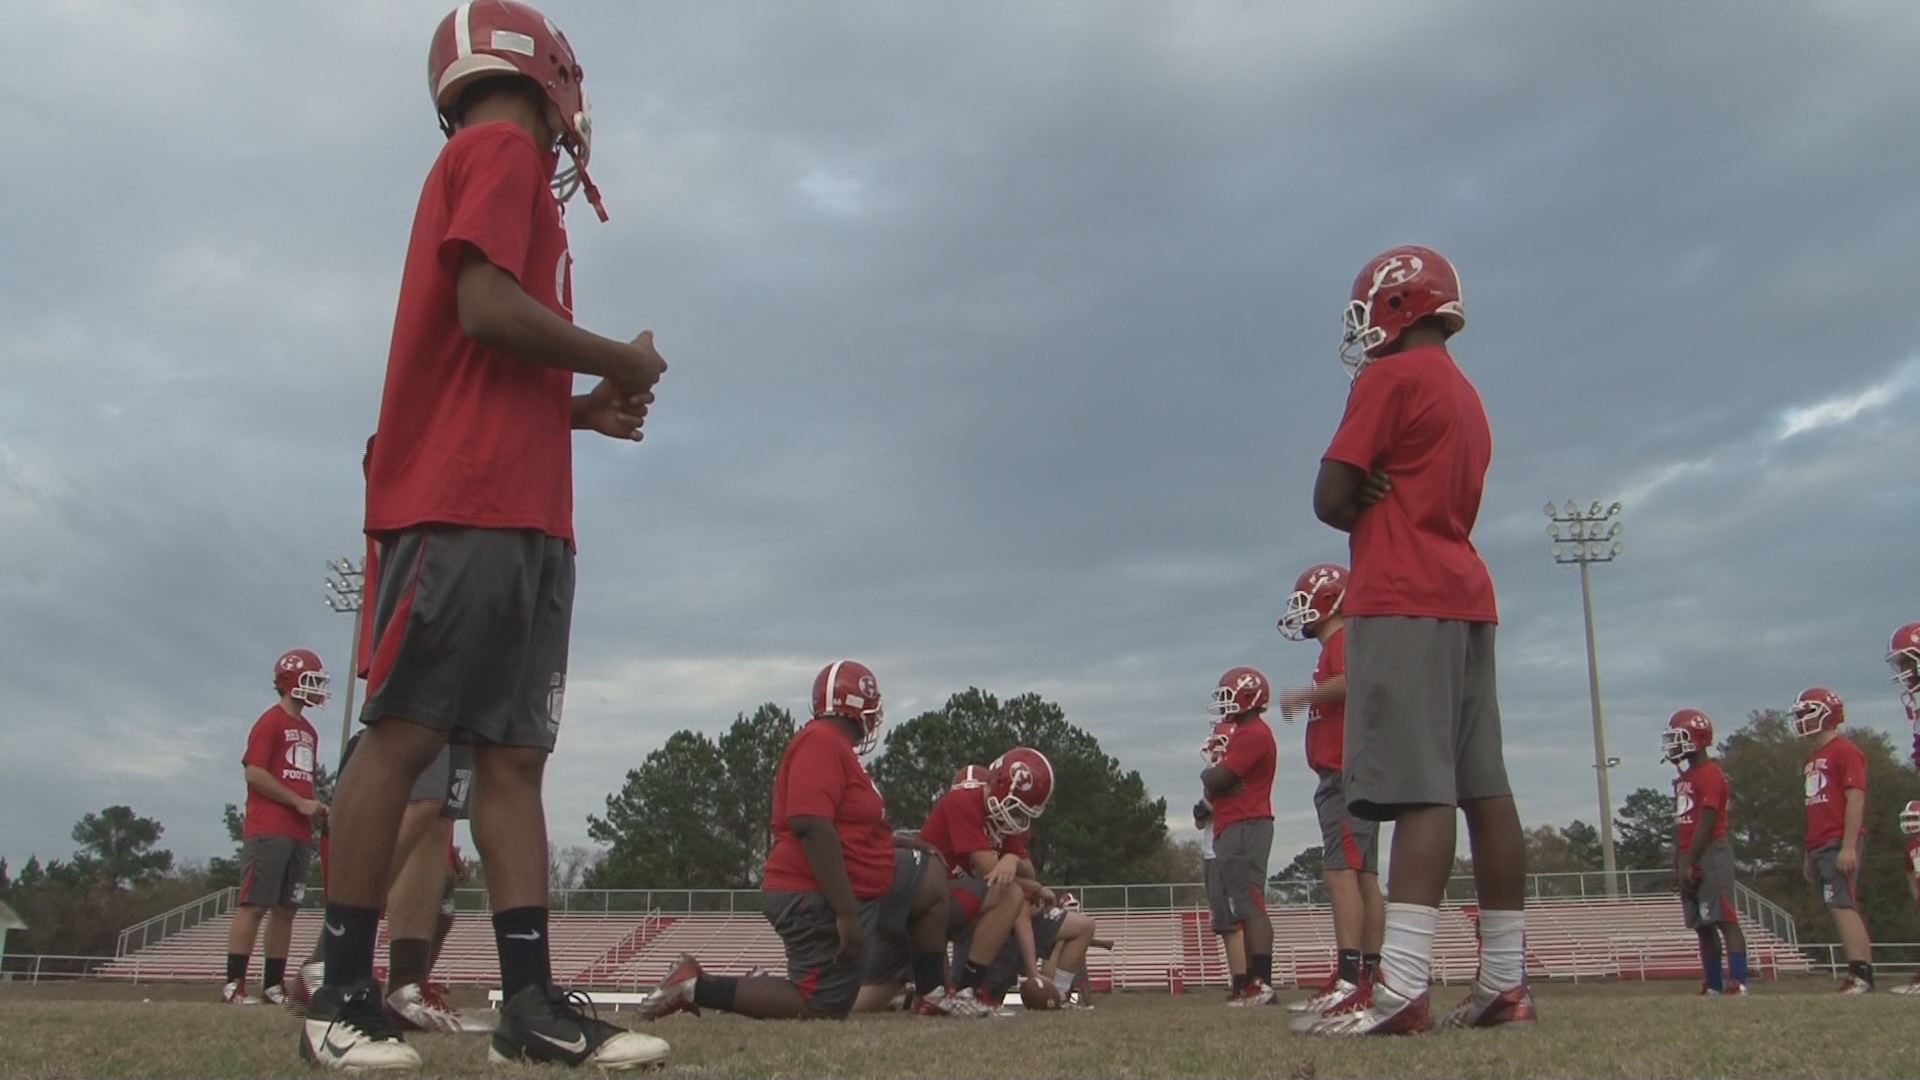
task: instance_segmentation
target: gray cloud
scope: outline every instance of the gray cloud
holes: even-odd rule
[[[1901,528],[1920,502],[1910,471],[1920,323],[1909,302],[1920,221],[1909,194],[1920,145],[1904,137],[1917,33],[1899,4],[1769,4],[1738,19],[1650,4],[1576,10],[1461,0],[1390,19],[1247,4],[1005,7],[970,16],[855,3],[826,7],[551,5],[587,64],[611,225],[572,216],[580,320],[611,335],[653,327],[673,366],[641,448],[581,441],[576,459],[582,568],[566,729],[548,787],[555,838],[572,841],[624,770],[677,726],[713,729],[765,699],[798,706],[816,665],[843,652],[874,662],[900,719],[968,685],[1052,696],[1178,809],[1190,798],[1204,696],[1226,666],[1252,661],[1282,682],[1305,678],[1313,657],[1270,629],[1297,570],[1344,549],[1308,512],[1308,486],[1347,385],[1333,361],[1338,309],[1359,262],[1381,246],[1416,239],[1448,250],[1466,274],[1472,323],[1456,350],[1489,405],[1497,451],[1478,537],[1501,591],[1503,703],[1523,813],[1553,822],[1593,817],[1578,585],[1546,556],[1545,499],[1625,499],[1629,553],[1595,573],[1596,618],[1617,790],[1663,782],[1652,727],[1682,703],[1706,708],[1725,727],[1818,681],[1847,695],[1856,724],[1904,729],[1880,659],[1888,630],[1920,612]],[[241,795],[235,759],[274,654],[298,641],[342,663],[348,627],[317,604],[322,559],[357,550],[359,446],[374,417],[406,227],[438,138],[420,84],[424,41],[442,3],[333,4],[321,26],[261,4],[178,11],[67,4],[14,17],[36,49],[0,75],[0,119],[46,158],[0,160],[10,258],[0,264],[0,600],[8,632],[0,658],[0,854],[65,853],[70,822],[111,800],[163,817],[182,855],[220,850],[219,806]],[[1279,860],[1313,839],[1297,731],[1285,730]]]

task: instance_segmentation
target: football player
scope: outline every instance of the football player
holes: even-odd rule
[[[867,968],[891,967],[903,955],[919,992],[916,1012],[925,1015],[979,1016],[971,1002],[954,1005],[941,982],[946,918],[944,876],[936,855],[918,842],[905,843],[886,821],[883,799],[859,757],[876,748],[884,715],[880,690],[872,670],[855,660],[837,660],[821,670],[812,687],[810,720],[790,739],[777,768],[772,799],[772,846],[764,866],[761,891],[764,915],[786,946],[787,977],[710,975],[688,954],[638,1006],[643,1018],[712,1009],[760,1019],[844,1018],[854,1008]]]
[[[1003,946],[989,974],[986,992],[979,997],[984,1004],[996,1007],[1017,982],[1051,984],[1067,1009],[1091,1009],[1091,1004],[1075,993],[1075,986],[1084,979],[1086,954],[1096,938],[1097,925],[1093,917],[1066,903],[1069,898],[1040,883],[1030,852],[1030,835],[1019,836],[1020,860],[1015,870],[1027,907],[1015,924],[1013,937]],[[961,948],[967,947],[963,937]]]
[[[227,973],[220,1000],[229,1004],[288,1003],[283,984],[294,918],[304,894],[315,824],[326,817],[329,808],[313,798],[319,738],[304,714],[305,707],[323,707],[328,699],[328,676],[318,656],[308,649],[295,649],[282,654],[273,666],[272,685],[279,699],[256,719],[250,730],[241,761],[246,785],[239,906],[230,925]],[[263,920],[267,923],[261,999],[245,992],[250,955]]]
[[[1901,626],[1893,633],[1886,659],[1893,672],[1893,680],[1899,688],[1901,701],[1914,732],[1911,759],[1916,768],[1920,768],[1920,622],[1911,622]]]
[[[1702,994],[1746,996],[1748,979],[1746,947],[1734,905],[1735,860],[1727,833],[1729,788],[1722,768],[1708,756],[1714,735],[1710,719],[1697,709],[1680,709],[1670,717],[1662,734],[1662,758],[1679,770],[1674,782],[1676,831],[1675,866],[1685,925],[1697,933],[1705,983]],[[1722,942],[1731,983],[1723,981]]]
[[[1920,800],[1910,800],[1905,804],[1898,818],[1900,831],[1907,837],[1904,855],[1906,879],[1910,893],[1916,904],[1920,907]],[[1892,993],[1904,995],[1920,994],[1920,969],[1916,969],[1908,984],[1895,988]]]
[[[1356,277],[1346,310],[1341,357],[1353,378],[1343,417],[1321,461],[1312,498],[1317,518],[1350,535],[1350,576],[1344,598],[1348,717],[1343,782],[1351,814],[1395,824],[1379,979],[1324,1015],[1312,1031],[1330,1035],[1411,1033],[1432,1027],[1429,992],[1433,940],[1456,845],[1456,808],[1465,814],[1479,893],[1484,947],[1473,991],[1443,1023],[1475,1027],[1532,1023],[1536,1012],[1525,980],[1525,846],[1504,763],[1495,674],[1496,601],[1490,574],[1471,540],[1492,449],[1490,429],[1479,395],[1448,353],[1447,341],[1466,326],[1459,277],[1452,264],[1432,248],[1402,245],[1370,258]]]
[[[1053,788],[1053,769],[1044,755],[1030,747],[1015,747],[989,764],[984,785],[950,787],[919,830],[921,838],[939,850],[950,874],[949,937],[955,944],[952,980],[964,1002],[992,1007],[997,980],[993,971],[1010,939],[1024,961],[1051,949],[1051,941],[1024,941],[1015,928],[1028,914],[1025,895],[1040,892],[1049,904],[1055,897],[1034,876],[1027,843],[1032,822],[1043,814]],[[1025,927],[1045,935],[1057,926],[1037,927],[1027,918]]]
[[[600,212],[599,194],[586,175],[591,129],[581,67],[566,37],[539,10],[514,0],[474,0],[454,8],[434,30],[426,60],[430,95],[446,140],[421,189],[406,253],[367,489],[364,531],[379,544],[380,578],[369,582],[375,646],[363,719],[369,730],[335,795],[324,983],[310,1004],[300,1043],[301,1056],[333,1069],[412,1069],[421,1061],[386,1014],[372,974],[376,934],[403,806],[412,783],[450,740],[474,745],[475,785],[487,793],[475,806],[473,833],[487,877],[504,995],[489,1054],[502,1059],[621,1069],[664,1063],[670,1051],[664,1041],[602,1021],[551,977],[543,776],[560,727],[574,587],[572,431],[637,441],[664,364],[647,331],[627,343],[575,327],[564,204],[577,190]],[[589,394],[572,394],[576,373],[600,378]]]
[[[1247,977],[1232,1001],[1238,1005],[1266,1005],[1274,1000],[1271,969],[1272,927],[1264,899],[1273,830],[1271,787],[1277,763],[1277,747],[1264,715],[1272,697],[1266,677],[1251,667],[1235,667],[1222,674],[1210,696],[1209,715],[1216,729],[1226,727],[1229,736],[1219,762],[1207,765],[1200,777],[1206,800],[1211,806],[1217,863],[1232,925],[1242,933],[1248,960]]]
[[[1221,939],[1230,976],[1229,1003],[1236,1004],[1247,983],[1247,962],[1243,932],[1235,922],[1222,880],[1214,843],[1212,806],[1204,795],[1194,804],[1193,813],[1203,857],[1203,879],[1208,899],[1210,931]],[[1218,766],[1224,757],[1231,728],[1223,723],[1216,723],[1202,747],[1202,755],[1207,767]]]
[[[1323,562],[1301,573],[1277,628],[1290,641],[1316,640],[1321,647],[1311,687],[1284,690],[1280,698],[1281,715],[1290,722],[1301,710],[1307,713],[1305,748],[1307,763],[1318,778],[1313,800],[1323,839],[1323,879],[1329,895],[1337,953],[1336,967],[1320,991],[1289,1006],[1296,1030],[1372,981],[1378,964],[1385,912],[1377,875],[1377,822],[1352,815],[1348,809],[1343,776],[1346,683],[1344,618],[1342,610],[1348,575],[1343,566]]]
[[[1870,993],[1875,987],[1869,934],[1858,907],[1858,872],[1864,853],[1863,821],[1867,782],[1865,754],[1837,729],[1844,723],[1844,704],[1837,694],[1823,687],[1811,687],[1800,694],[1790,714],[1794,731],[1813,745],[1803,768],[1806,828],[1805,880],[1819,887],[1841,937],[1849,971],[1838,992],[1849,996]]]

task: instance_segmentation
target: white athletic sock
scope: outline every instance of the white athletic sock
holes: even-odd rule
[[[1077,973],[1061,968],[1056,968],[1054,982],[1062,998],[1067,998],[1071,994],[1073,986],[1077,978]]]
[[[1381,972],[1383,980],[1393,991],[1413,1000],[1428,991],[1430,979],[1433,941],[1438,918],[1438,908],[1402,903],[1387,903],[1386,908],[1385,933],[1381,954]]]
[[[1483,910],[1480,915],[1482,946],[1480,961],[1480,980],[1486,987],[1498,991],[1508,990],[1523,984],[1525,976],[1525,919],[1523,910]]]

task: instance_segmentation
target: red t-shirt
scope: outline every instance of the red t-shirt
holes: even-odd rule
[[[777,768],[773,796],[772,823],[773,842],[763,873],[763,889],[814,892],[821,890],[799,840],[788,829],[787,822],[793,816],[814,816],[830,820],[836,829],[854,897],[864,899],[882,896],[892,885],[894,860],[892,831],[886,820],[883,798],[853,750],[853,742],[830,719],[809,720],[791,739]]]
[[[1810,851],[1842,840],[1844,835],[1845,790],[1866,789],[1866,764],[1864,754],[1846,736],[1837,736],[1810,754],[1803,769],[1806,816],[1806,846]]]
[[[1364,368],[1352,385],[1344,416],[1323,458],[1367,471],[1382,469],[1391,477],[1392,489],[1382,501],[1360,512],[1350,536],[1351,575],[1342,610],[1349,616],[1391,615],[1492,623],[1498,621],[1494,590],[1486,567],[1471,540],[1492,450],[1491,431],[1478,393],[1442,347],[1422,347],[1382,357]]]
[[[425,182],[417,208],[402,277],[386,379],[368,474],[365,530],[374,535],[428,523],[539,530],[551,536],[572,540],[571,405],[573,374],[482,347],[465,334],[460,324],[456,292],[457,271],[467,249],[514,277],[533,300],[571,322],[570,255],[560,211],[548,188],[552,167],[523,130],[507,122],[460,130],[446,143]]]
[[[1308,711],[1305,737],[1307,764],[1318,773],[1339,773],[1343,767],[1344,721],[1344,701],[1316,703]],[[1316,686],[1344,674],[1344,625],[1324,638],[1313,678]]]
[[[302,717],[293,716],[277,703],[262,713],[251,728],[242,760],[243,765],[260,767],[300,798],[313,798],[318,741],[314,727]],[[275,835],[310,841],[314,832],[310,820],[292,808],[265,796],[248,786],[244,813],[243,836]]]
[[[1225,754],[1220,764],[1240,779],[1240,787],[1236,792],[1216,797],[1213,801],[1214,834],[1217,838],[1227,826],[1239,821],[1272,818],[1271,788],[1277,762],[1277,748],[1271,729],[1262,716],[1254,715],[1232,725]]]
[[[1717,841],[1725,837],[1727,829],[1729,790],[1723,771],[1715,760],[1707,759],[1679,775],[1674,782],[1677,853],[1683,854],[1690,850],[1694,837],[1698,809],[1711,808],[1716,812],[1711,840]]]
[[[971,853],[992,852],[997,856],[1009,854],[1024,858],[1028,856],[1028,831],[1003,837],[996,843],[989,833],[985,790],[982,786],[948,790],[937,802],[920,830],[921,838],[938,849],[947,865],[950,877],[968,876],[972,873]]]

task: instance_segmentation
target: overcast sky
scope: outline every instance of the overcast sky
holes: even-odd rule
[[[584,843],[586,815],[674,728],[713,732],[767,699],[801,710],[813,672],[842,653],[871,662],[900,721],[968,686],[1053,698],[1179,812],[1192,799],[1208,691],[1226,667],[1251,662],[1283,685],[1308,676],[1315,653],[1272,629],[1298,571],[1347,549],[1310,515],[1310,483],[1348,387],[1336,357],[1340,310],[1362,261],[1396,242],[1436,245],[1460,266],[1470,320],[1454,351],[1488,406],[1497,448],[1476,536],[1497,583],[1507,758],[1528,823],[1596,817],[1577,574],[1548,557],[1545,500],[1623,500],[1628,552],[1593,578],[1615,794],[1667,780],[1656,731],[1674,707],[1704,707],[1725,731],[1817,682],[1839,690],[1854,725],[1906,730],[1882,659],[1890,630],[1920,613],[1912,524],[1920,518],[1920,401],[1919,11],[1908,0],[1555,6],[1515,0],[1336,3],[647,4],[547,0],[587,69],[607,226],[580,206],[570,218],[578,320],[615,337],[651,327],[671,367],[641,446],[577,440],[579,583],[565,721],[546,789],[554,839]],[[360,551],[360,446],[374,423],[404,244],[422,177],[442,143],[423,81],[426,41],[448,0],[140,5],[77,0],[11,11],[0,121],[16,151],[0,157],[0,855],[67,855],[74,819],[112,802],[161,818],[180,857],[223,853],[220,806],[244,795],[238,757],[280,651],[305,644],[343,671],[350,624],[321,606],[323,560]],[[1283,728],[1275,868],[1316,838],[1299,730]],[[339,705],[315,716],[327,758],[338,744]]]

